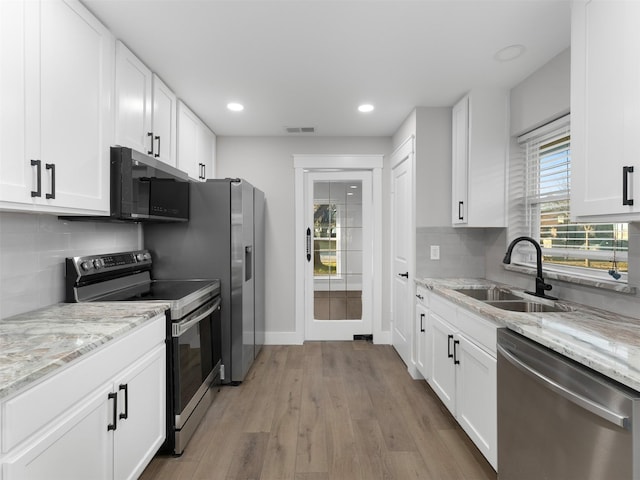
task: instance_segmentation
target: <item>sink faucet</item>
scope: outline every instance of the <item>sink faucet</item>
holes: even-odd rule
[[[527,241],[533,244],[536,250],[536,261],[537,265],[536,284],[535,292],[526,291],[525,293],[531,294],[536,296],[553,300],[557,300],[557,298],[545,294],[545,291],[552,290],[552,285],[545,283],[542,272],[542,251],[538,242],[530,237],[522,236],[513,240],[510,244],[504,257],[503,262],[505,264],[511,264],[511,257],[514,246],[521,241]]]

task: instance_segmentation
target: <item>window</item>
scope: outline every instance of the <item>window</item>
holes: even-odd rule
[[[568,116],[517,139],[521,149],[520,155],[515,155],[512,159],[510,182],[510,238],[522,235],[530,236],[538,240],[542,248],[545,268],[558,270],[575,275],[584,275],[626,281],[628,236],[628,223],[578,223],[570,221],[570,203],[571,141]],[[533,264],[536,258],[531,248],[522,243],[513,261],[524,264]]]
[[[340,243],[341,221],[341,211],[335,203],[314,203],[314,254],[317,258],[314,259],[314,275],[318,277],[323,276],[328,277],[335,276],[337,272],[341,271],[339,267],[341,256],[337,247]]]

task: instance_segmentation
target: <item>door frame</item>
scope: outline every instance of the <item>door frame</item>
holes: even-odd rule
[[[305,311],[306,307],[305,288],[306,236],[305,212],[303,207],[305,200],[305,173],[312,171],[332,171],[336,172],[353,170],[368,171],[372,172],[373,220],[372,230],[373,236],[372,257],[374,261],[372,267],[372,326],[374,343],[388,343],[388,336],[382,331],[382,172],[384,155],[380,154],[366,155],[356,155],[294,154],[295,184],[295,204],[301,207],[295,209],[295,253],[296,257],[295,266],[296,271],[295,294],[295,335],[298,344],[302,344],[305,339]]]
[[[417,368],[415,355],[417,350],[415,330],[415,282],[416,228],[415,212],[416,198],[416,188],[415,135],[410,135],[395,149],[391,156],[390,169],[392,179],[395,167],[404,162],[408,162],[408,171],[411,176],[410,180],[409,205],[410,211],[406,212],[407,218],[407,234],[409,241],[409,251],[407,257],[407,269],[409,276],[409,287],[404,300],[408,306],[406,320],[411,326],[407,345],[408,351],[399,354],[405,363],[411,376],[415,379],[422,377]],[[394,279],[397,272],[394,272],[394,262],[395,246],[392,234],[390,241],[389,270],[390,274],[391,296],[390,302],[391,316],[390,326],[391,338],[391,344],[398,350],[394,343],[394,326],[396,313],[395,302],[403,299],[396,299],[393,286]],[[393,180],[391,180],[391,195],[390,224],[395,225],[394,215],[396,199],[394,189]]]

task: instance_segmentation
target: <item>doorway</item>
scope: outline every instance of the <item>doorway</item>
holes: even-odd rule
[[[302,249],[297,258],[296,326],[302,340],[353,340],[356,335],[374,336],[375,331],[380,328],[381,319],[379,302],[381,285],[375,272],[381,270],[380,239],[380,200],[382,156],[376,156],[375,168],[329,168],[325,162],[320,162],[324,167],[311,168],[310,163],[317,160],[317,156],[305,156],[305,162],[296,155],[296,197],[301,208],[297,209],[297,231],[302,233]],[[349,158],[343,158],[342,167],[349,164]],[[330,156],[330,160],[338,160],[339,156]],[[356,156],[361,167],[363,158]]]

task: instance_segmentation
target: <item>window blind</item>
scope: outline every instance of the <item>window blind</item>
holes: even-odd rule
[[[570,221],[571,161],[570,120],[567,116],[518,138],[517,153],[511,157],[509,200],[510,198],[509,233],[510,239],[522,235],[530,236],[539,241],[543,251],[545,264],[564,269],[574,269],[581,274],[585,274],[585,268],[593,270],[626,271],[626,264],[628,237],[627,224],[597,223],[575,223]],[[534,263],[533,249],[524,244],[517,250],[514,262],[529,264]]]

